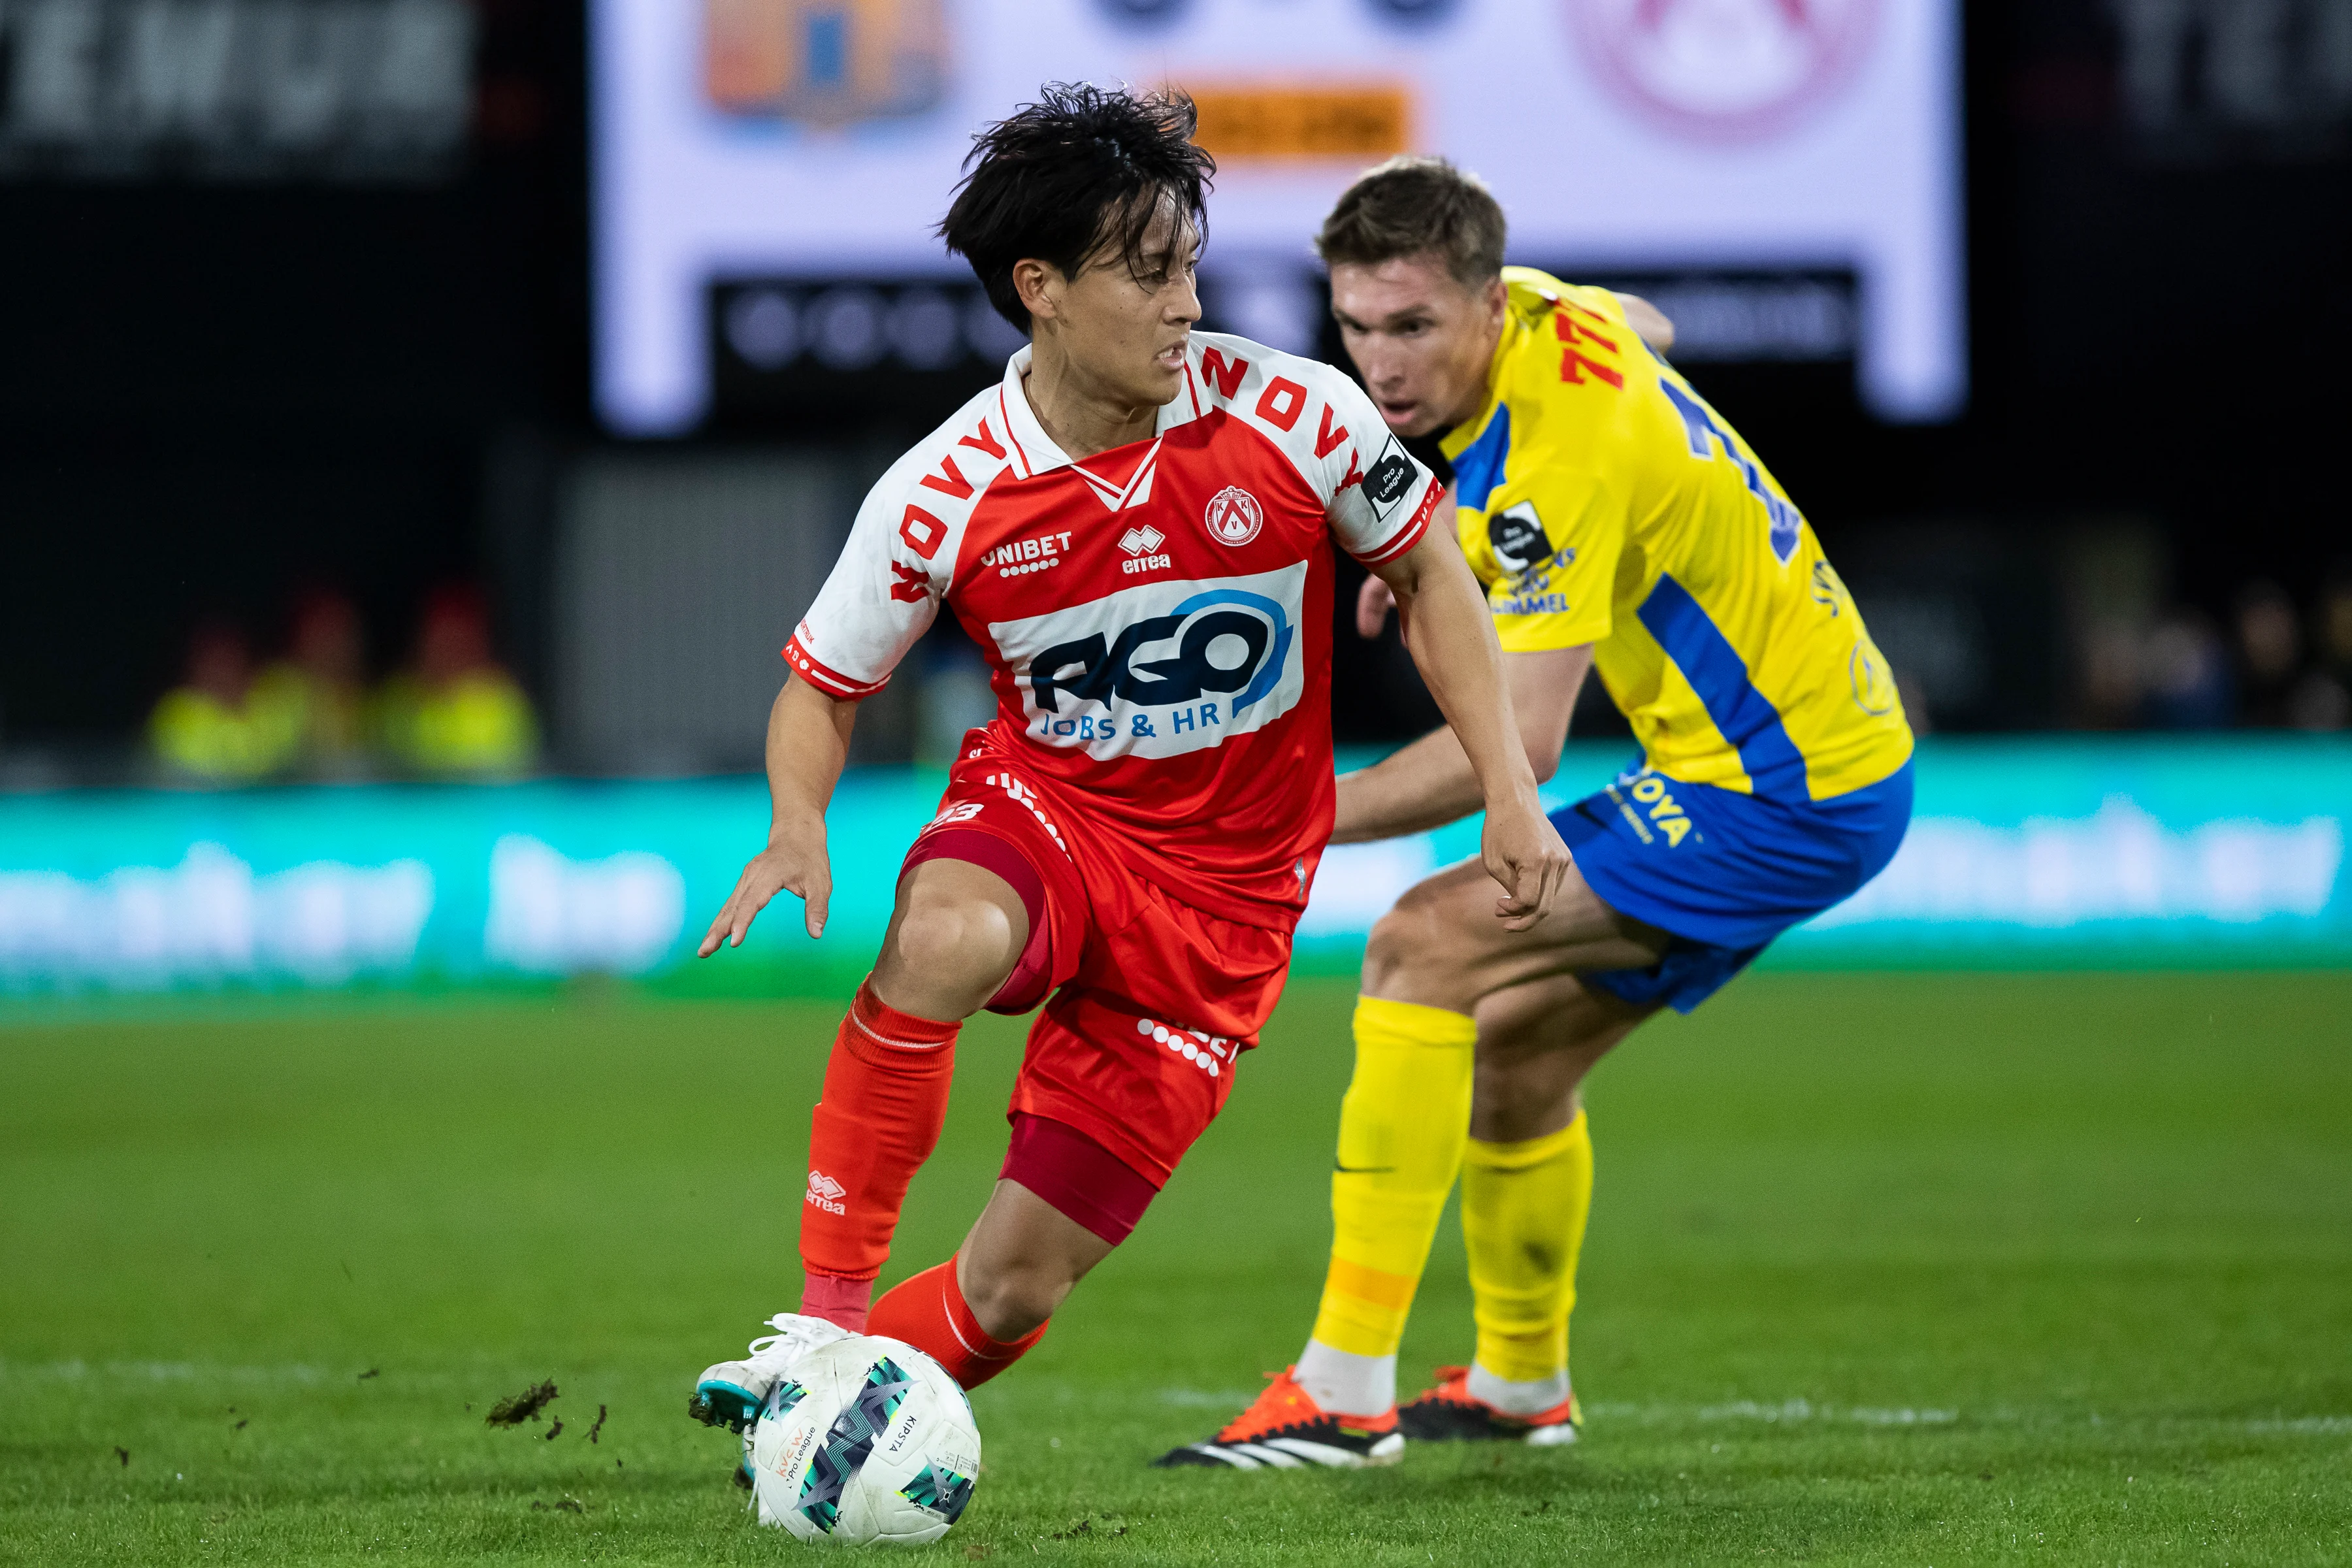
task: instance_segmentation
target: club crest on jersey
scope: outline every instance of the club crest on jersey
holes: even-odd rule
[[[1250,492],[1237,486],[1228,486],[1213,496],[1204,511],[1204,523],[1211,535],[1224,544],[1237,546],[1248,543],[1258,536],[1264,525],[1264,512],[1258,501]]]
[[[1304,692],[1304,662],[1298,631],[1307,571],[1300,563],[1276,571],[1220,580],[1139,584],[1090,603],[989,627],[1025,700],[1028,735],[1037,742],[1103,755],[1171,756],[1222,743],[1227,737],[1263,727],[1294,707]]]

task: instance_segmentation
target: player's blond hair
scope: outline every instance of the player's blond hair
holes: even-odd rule
[[[1318,235],[1317,248],[1326,265],[1376,265],[1401,258],[1433,255],[1442,259],[1450,276],[1468,289],[1480,288],[1499,275],[1507,240],[1507,219],[1497,201],[1481,180],[1444,159],[1401,154],[1364,173],[1343,193]]]

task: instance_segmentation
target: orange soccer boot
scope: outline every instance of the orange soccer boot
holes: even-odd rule
[[[1554,1407],[1531,1415],[1511,1415],[1473,1395],[1468,1389],[1469,1368],[1454,1366],[1436,1369],[1436,1384],[1400,1407],[1397,1419],[1402,1431],[1416,1441],[1496,1440],[1524,1442],[1535,1446],[1559,1446],[1577,1441],[1582,1415],[1573,1393]]]
[[[1267,1388],[1243,1414],[1207,1440],[1174,1448],[1155,1462],[1158,1467],[1227,1467],[1234,1468],[1354,1468],[1395,1463],[1402,1456],[1405,1443],[1394,1408],[1376,1417],[1327,1413],[1294,1378],[1295,1366],[1271,1377]]]

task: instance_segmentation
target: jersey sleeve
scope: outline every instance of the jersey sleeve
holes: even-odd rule
[[[1377,566],[1410,552],[1425,531],[1444,493],[1433,475],[1394,437],[1360,386],[1334,370],[1328,375],[1326,395],[1330,425],[1318,429],[1316,441],[1318,484],[1325,496],[1330,530],[1339,544],[1365,566]]]
[[[1456,515],[1465,552],[1486,590],[1499,640],[1505,651],[1548,651],[1599,642],[1613,628],[1613,587],[1629,523],[1625,355],[1641,352],[1624,323],[1621,302],[1604,289],[1562,286],[1534,291],[1529,339],[1516,357],[1506,400],[1515,435],[1503,464],[1502,479],[1479,510],[1463,509]]]
[[[1572,647],[1601,641],[1612,628],[1612,595],[1625,530],[1625,500],[1616,486],[1592,469],[1552,460],[1529,463],[1524,474],[1511,475],[1491,496],[1485,510],[1458,508],[1457,518],[1464,552],[1487,595],[1500,644],[1506,652],[1534,652]]]
[[[879,690],[908,651],[931,626],[948,587],[949,552],[940,549],[946,529],[907,498],[905,483],[895,468],[867,494],[836,563],[782,652],[793,671],[831,697],[859,700]],[[929,558],[918,550],[926,542],[932,547]]]

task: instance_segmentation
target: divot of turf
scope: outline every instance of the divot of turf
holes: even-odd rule
[[[518,1394],[499,1400],[485,1418],[486,1424],[498,1426],[515,1426],[528,1420],[536,1421],[548,1405],[560,1395],[552,1379],[535,1384]]]

